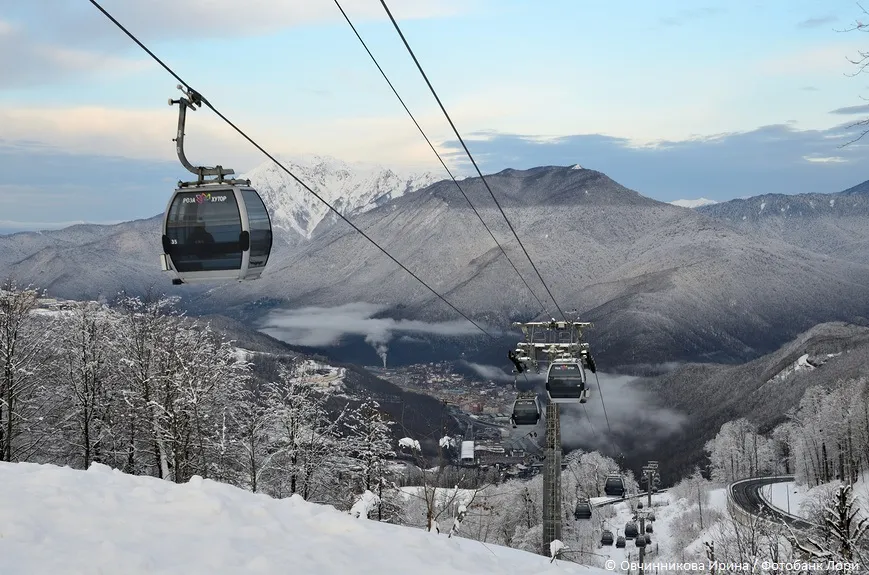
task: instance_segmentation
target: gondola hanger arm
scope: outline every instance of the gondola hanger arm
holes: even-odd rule
[[[177,87],[185,95],[175,100],[169,98],[169,105],[179,105],[179,113],[176,138],[172,139],[176,144],[176,150],[179,160],[186,170],[198,176],[197,184],[206,183],[205,176],[215,176],[214,182],[224,182],[226,176],[235,174],[234,170],[224,168],[219,165],[212,167],[196,167],[186,157],[184,149],[184,143],[186,120],[186,113],[188,109],[194,111],[204,103],[209,104],[199,93],[192,89],[185,89],[180,83]]]

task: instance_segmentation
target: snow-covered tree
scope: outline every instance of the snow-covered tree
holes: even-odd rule
[[[358,408],[348,411],[343,432],[347,437],[343,443],[344,449],[350,460],[355,463],[356,472],[352,474],[358,484],[357,491],[369,491],[376,492],[378,497],[378,520],[383,519],[380,504],[383,498],[383,488],[389,487],[388,480],[389,475],[387,467],[388,460],[394,457],[395,453],[392,446],[391,423],[387,421],[377,402],[368,397]]]
[[[235,357],[231,343],[218,335],[208,326],[199,326],[195,324],[177,331],[176,347],[167,354],[167,364],[157,402],[158,414],[157,425],[170,458],[171,478],[177,482],[187,482],[192,475],[208,477],[220,449],[220,433],[223,424],[222,411],[233,396],[235,388],[243,386],[249,376],[249,363]]]
[[[709,454],[713,479],[722,483],[727,483],[744,478],[767,474],[775,470],[778,457],[775,442],[758,433],[755,425],[743,418],[723,424],[715,438],[706,443],[706,450]]]
[[[273,471],[276,457],[281,453],[276,438],[277,413],[269,403],[265,388],[255,383],[249,381],[247,385],[238,386],[231,397],[231,405],[225,408],[222,415],[223,419],[219,442],[220,447],[219,468],[227,479],[234,478],[238,483],[254,492],[261,490],[263,478]],[[232,471],[237,471],[237,479]]]
[[[391,424],[385,418],[377,402],[369,398],[355,410],[349,413],[347,427],[350,435],[347,442],[351,456],[361,465],[361,476],[362,488],[366,490],[373,490],[382,484],[382,480],[386,478],[386,461],[396,455],[392,447]]]
[[[118,391],[122,399],[122,405],[117,420],[123,427],[119,432],[125,445],[124,471],[136,474],[145,473],[164,478],[169,476],[168,455],[160,428],[160,414],[158,399],[162,379],[166,376],[166,366],[177,337],[177,331],[180,321],[174,309],[179,299],[159,296],[142,299],[121,294],[114,308],[120,316],[116,345],[119,361],[117,365],[117,376],[121,382]]]
[[[106,306],[92,302],[82,302],[65,319],[58,342],[60,347],[58,364],[62,382],[68,393],[68,413],[65,420],[69,426],[68,441],[71,447],[70,454],[77,453],[83,468],[87,469],[93,461],[104,463],[114,456],[112,441],[114,385],[112,374],[115,357],[113,347],[114,332],[110,312]]]
[[[827,499],[823,514],[822,530],[824,541],[810,537],[808,544],[801,542],[796,536],[792,538],[793,544],[812,558],[826,560],[865,563],[869,558],[863,555],[869,530],[869,516],[858,520],[859,508],[855,508],[851,484],[841,484]]]
[[[45,374],[45,369],[50,363],[46,353],[50,321],[33,316],[40,293],[31,287],[21,288],[12,280],[8,280],[0,288],[0,461],[17,461],[26,458],[34,448],[33,441],[38,440],[32,436],[21,438],[22,434],[39,415],[33,396]]]
[[[669,490],[670,495],[673,500],[683,500],[687,502],[689,508],[694,508],[697,512],[699,520],[699,529],[704,530],[704,511],[709,512],[709,493],[714,487],[712,483],[704,478],[700,472],[699,468],[695,468],[691,475],[683,479]],[[709,526],[712,522],[706,521],[705,526]]]
[[[276,461],[282,476],[289,481],[289,485],[278,485],[278,495],[288,495],[297,493],[307,500],[322,493],[329,470],[328,463],[344,455],[339,429],[343,425],[346,411],[334,417],[327,411],[324,396],[316,391],[312,383],[303,377],[298,377],[291,369],[284,367],[280,369],[280,381],[271,383],[268,387],[268,401],[276,419],[276,431],[281,453]]]

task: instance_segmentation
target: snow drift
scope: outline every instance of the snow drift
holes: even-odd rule
[[[176,484],[151,477],[132,476],[96,463],[86,472],[48,465],[0,463],[0,518],[0,573],[118,575],[158,574],[215,575],[299,573],[325,575],[352,574],[400,575],[412,571],[414,575],[493,574],[534,575],[548,573],[601,575],[607,571],[561,562],[550,564],[549,558],[471,540],[354,518],[331,507],[304,502],[299,496],[278,500],[198,477],[185,484]]]

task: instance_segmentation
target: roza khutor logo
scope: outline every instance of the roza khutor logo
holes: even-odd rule
[[[225,202],[228,196],[224,195],[213,195],[210,193],[200,193],[193,197],[184,197],[183,203],[187,204],[192,203],[202,204],[208,202]]]

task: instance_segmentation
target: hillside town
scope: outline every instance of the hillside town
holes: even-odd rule
[[[505,424],[509,422],[509,414],[516,391],[508,384],[468,377],[457,370],[453,362],[433,362],[394,367],[365,366],[371,373],[400,387],[405,390],[430,395],[458,408],[467,413],[482,416],[481,419],[494,420],[502,419]]]
[[[453,362],[434,362],[395,367],[365,366],[371,373],[396,385],[407,391],[427,394],[443,401],[448,405],[450,414],[461,424],[468,425],[464,437],[450,438],[455,449],[449,450],[457,465],[497,469],[504,477],[515,476],[530,476],[539,472],[542,452],[539,442],[541,430],[514,429],[511,425],[510,416],[516,392],[511,385],[467,376],[461,373]]]

